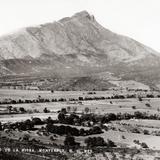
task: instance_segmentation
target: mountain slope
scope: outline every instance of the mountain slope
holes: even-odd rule
[[[148,83],[155,81],[154,83],[160,83],[159,72],[160,60],[159,53],[144,45],[130,38],[116,34],[104,28],[95,20],[94,16],[90,15],[85,11],[76,14],[71,17],[67,17],[55,22],[37,26],[35,27],[29,27],[22,30],[17,33],[0,38],[0,67],[1,65],[0,73],[1,75],[12,74],[52,75],[62,77],[75,77],[92,76],[93,74],[108,71],[123,79],[132,79]],[[156,71],[152,78],[150,75],[152,71]]]

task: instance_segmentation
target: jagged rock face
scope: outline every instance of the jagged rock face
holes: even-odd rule
[[[96,22],[94,16],[90,15],[85,11],[78,13],[71,17],[64,18],[56,22],[46,24],[35,27],[29,27],[22,30],[17,33],[0,38],[0,67],[1,65],[0,74],[27,74],[31,73],[34,74],[38,73],[53,74],[67,76],[79,76],[104,71],[109,71],[122,76],[130,77],[132,72],[147,70],[152,70],[160,66],[160,60],[159,53],[130,38],[116,34],[106,29]],[[126,76],[126,72],[130,74]]]

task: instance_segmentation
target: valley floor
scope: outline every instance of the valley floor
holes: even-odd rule
[[[160,98],[142,98],[141,100],[138,98],[125,98],[97,100],[91,100],[75,101],[70,99],[76,99],[79,97],[99,97],[103,96],[105,97],[110,96],[115,94],[120,95],[134,94],[132,93],[127,93],[104,91],[97,91],[93,94],[88,94],[88,92],[83,91],[56,92],[52,93],[48,91],[34,91],[4,90],[0,90],[0,101],[11,99],[17,100],[22,99],[36,99],[40,97],[51,99],[56,98],[63,98],[68,99],[64,102],[56,101],[58,102],[29,103],[7,104],[0,104],[0,121],[2,125],[15,123],[16,122],[23,122],[28,119],[32,120],[35,117],[45,121],[49,116],[53,120],[57,120],[62,108],[66,108],[67,112],[67,116],[73,113],[79,116],[92,114],[96,115],[101,116],[112,113],[115,114],[121,113],[122,114],[135,114],[135,112],[145,113],[148,115],[155,115],[160,116]],[[109,139],[113,141],[116,145],[117,150],[119,148],[116,152],[110,151],[105,151],[97,153],[95,151],[94,156],[83,154],[83,158],[87,159],[91,158],[99,160],[98,158],[105,159],[107,156],[109,160],[116,156],[119,159],[132,159],[132,153],[128,152],[124,153],[119,150],[124,149],[137,150],[135,151],[139,153],[133,155],[134,159],[139,158],[147,160],[149,159],[160,158],[160,120],[156,119],[137,119],[133,118],[126,120],[125,119],[119,120],[114,120],[103,124],[103,133],[84,136],[75,136],[75,141],[79,143],[81,147],[86,147],[85,139],[89,137],[102,137],[106,141]],[[28,133],[31,139],[35,139],[40,144],[45,146],[49,145],[49,149],[53,145],[59,146],[63,146],[65,139],[66,135],[60,135],[52,133],[43,134],[39,130],[47,125],[36,125],[34,130],[18,131],[20,130],[4,130],[0,131],[0,141],[3,141],[9,139],[17,141]],[[64,125],[74,127],[78,129],[89,129],[94,126],[87,124],[88,122],[81,125],[75,125],[63,124]],[[80,160],[82,155],[77,154],[65,153],[70,160],[76,158]],[[8,106],[12,106],[11,110],[16,107],[17,113],[8,111]],[[17,112],[23,107],[25,111],[24,113]],[[141,147],[143,142],[148,146],[145,148]],[[46,107],[49,112],[47,113],[43,112]],[[61,127],[62,123],[58,123],[54,124]],[[100,125],[99,121],[95,126]],[[51,137],[54,137],[54,140],[51,140]],[[137,94],[139,97],[140,93]],[[85,109],[88,108],[88,111]]]

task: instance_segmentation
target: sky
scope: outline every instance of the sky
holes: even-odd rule
[[[124,35],[128,36],[160,52],[160,0],[0,0],[0,35],[5,35],[13,32],[25,27],[32,26],[55,21],[67,16],[71,16],[76,13],[85,10],[94,15],[97,21],[106,28],[114,32]]]

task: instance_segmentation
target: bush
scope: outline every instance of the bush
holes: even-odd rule
[[[52,135],[50,138],[51,141],[54,141],[55,140]]]
[[[88,148],[89,147],[102,146],[115,147],[116,146],[114,142],[108,139],[106,143],[102,137],[89,137],[85,139],[85,142]]]
[[[76,141],[75,143],[75,138],[73,136],[69,135],[68,134],[65,138],[64,143],[64,145],[68,147],[73,146],[74,146],[78,143]]]
[[[0,121],[0,132],[2,129],[2,125]]]
[[[132,109],[136,109],[136,106],[132,106]]]
[[[43,122],[40,118],[34,117],[36,118],[32,118],[32,121],[34,125],[40,125],[45,124]]]
[[[25,141],[29,141],[30,137],[30,135],[29,134],[25,134],[23,137],[24,142]]]
[[[144,104],[147,106],[145,107],[150,107],[152,106],[148,103]]]
[[[146,143],[142,142],[141,145],[142,148],[149,148]]]
[[[140,144],[139,140],[135,140],[133,141],[134,143],[139,145]]]
[[[107,146],[110,147],[116,147],[115,143],[111,140],[108,139],[107,142]]]
[[[25,113],[27,111],[22,107],[20,107],[19,110],[21,113]]]
[[[85,144],[86,142],[87,147],[102,146],[106,146],[107,145],[103,138],[101,137],[89,137],[85,139]]]
[[[60,122],[61,123],[65,122],[65,114],[61,112],[60,112],[58,116],[58,119]]]
[[[44,108],[43,112],[45,113],[49,113],[50,111],[46,108]]]
[[[145,135],[149,135],[149,131],[145,129],[143,132]]]
[[[139,99],[137,100],[142,101],[142,98],[140,97],[137,98]]]

